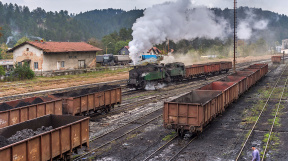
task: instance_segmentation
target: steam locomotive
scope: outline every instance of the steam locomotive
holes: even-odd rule
[[[148,64],[145,66],[135,66],[134,69],[130,70],[129,73],[129,79],[127,85],[129,88],[144,89],[149,82],[155,82],[160,83],[158,82],[168,83],[172,82],[181,81],[184,79],[192,79],[193,77],[197,77],[211,75],[220,74],[222,71],[227,72],[232,68],[232,62],[215,62],[203,64],[198,64],[187,66],[183,65],[185,64],[180,62],[177,62],[173,63],[169,63],[164,65],[162,64]]]

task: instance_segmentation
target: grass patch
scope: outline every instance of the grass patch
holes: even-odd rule
[[[278,149],[277,148],[280,144],[279,134],[274,132],[272,132],[270,138],[269,143],[267,149],[274,150]],[[266,133],[264,136],[263,142],[266,144],[262,146],[264,147],[262,147],[263,149],[264,150],[266,146],[267,140],[268,142],[269,134],[270,133]],[[263,155],[263,151],[261,152],[261,156]]]
[[[136,137],[138,134],[136,133],[134,134],[132,134],[128,136],[126,140],[132,139]]]
[[[161,140],[166,141],[167,141],[171,139],[175,136],[176,132],[174,130],[171,134],[167,135]]]
[[[270,94],[272,89],[259,89],[257,92],[261,94],[261,98],[268,98]]]
[[[279,127],[281,126],[280,122],[279,124],[280,118],[278,117],[276,117],[275,121],[274,126]],[[268,122],[271,126],[273,123],[274,119],[268,119]]]

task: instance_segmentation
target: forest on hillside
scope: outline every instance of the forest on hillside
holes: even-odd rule
[[[24,36],[31,40],[43,39],[47,41],[85,41],[104,49],[107,47],[108,53],[115,53],[122,47],[132,40],[131,32],[132,32],[131,28],[136,19],[144,15],[143,14],[144,10],[136,10],[126,11],[119,9],[106,9],[89,11],[77,14],[70,14],[66,11],[62,10],[58,12],[45,11],[44,9],[38,8],[34,10],[30,10],[27,6],[19,6],[16,4],[3,4],[0,0],[0,24],[2,36],[0,40],[2,51],[9,47],[13,47],[17,42],[20,39]],[[244,19],[248,16],[246,10],[252,10],[256,19],[260,19],[264,18],[270,20],[266,30],[257,31],[257,35],[248,40],[248,43],[264,43],[266,47],[278,45],[281,40],[288,38],[288,17],[285,15],[263,10],[258,8],[239,7],[237,12],[238,20]],[[223,48],[226,46],[231,46],[232,39],[228,39],[224,41],[220,40],[208,40],[201,38],[197,38],[191,41],[184,40],[176,43],[172,41],[170,47],[177,51],[186,52],[192,49],[195,50],[205,50],[209,48]],[[211,9],[215,14],[216,16],[220,16],[227,20],[230,24],[231,28],[233,27],[233,9],[225,9],[213,8]],[[165,48],[165,43],[157,45],[161,50]],[[190,31],[194,33],[198,31]]]

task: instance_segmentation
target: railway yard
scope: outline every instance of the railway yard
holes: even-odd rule
[[[69,96],[80,96],[78,101],[80,108],[67,113],[74,115],[83,115],[90,116],[89,123],[89,142],[85,132],[76,133],[77,128],[85,131],[87,121],[70,123],[74,120],[69,120],[70,132],[66,131],[65,132],[72,142],[68,150],[72,160],[180,160],[208,160],[251,160],[251,146],[255,144],[261,153],[261,159],[264,155],[266,160],[288,160],[287,134],[287,102],[288,92],[286,88],[288,72],[287,65],[283,63],[279,64],[274,64],[269,60],[264,60],[246,63],[236,64],[236,70],[238,71],[248,67],[253,64],[267,63],[269,67],[268,73],[258,81],[247,91],[243,90],[240,96],[235,99],[226,100],[228,106],[222,111],[218,113],[214,111],[218,115],[203,128],[203,132],[197,134],[183,133],[181,138],[174,129],[167,129],[163,126],[165,118],[163,115],[163,107],[164,103],[169,102],[194,90],[221,79],[222,80],[228,75],[233,74],[232,69],[227,73],[209,76],[205,79],[201,78],[196,78],[191,81],[184,81],[170,84],[156,90],[132,90],[125,87],[123,81],[119,81],[103,84],[112,85],[118,84],[122,86],[121,93],[119,98],[119,89],[109,89],[109,95],[104,92],[91,100],[92,96],[82,97],[81,92],[77,94],[73,93]],[[46,113],[36,109],[36,117],[25,119],[28,120],[56,112],[56,106],[54,102],[53,112],[49,112],[50,105],[45,105]],[[57,92],[50,91],[27,95],[30,97],[46,96]],[[3,101],[8,101],[25,97],[25,95],[19,95],[10,97],[0,98]],[[51,149],[51,156],[41,155],[31,157],[42,158],[38,160],[44,160],[54,155]],[[18,126],[22,123],[16,125],[8,126],[12,117],[11,111],[6,122],[9,129],[14,126]],[[96,87],[104,85],[95,84],[90,86],[86,85],[78,88],[82,89]],[[63,107],[63,114],[66,107],[75,107],[68,100]],[[100,106],[109,106],[108,110],[96,109],[96,104]],[[68,89],[61,89],[61,92],[68,93],[76,87]],[[39,147],[43,151],[44,142],[42,136]],[[5,156],[11,155],[15,158],[13,150],[9,151]],[[9,136],[5,130],[0,130],[0,134]],[[20,112],[18,122],[23,122],[22,114]],[[80,137],[80,141],[73,139],[74,134]],[[0,157],[5,155],[0,146],[0,148]],[[61,127],[60,138],[63,137],[62,132],[65,127]],[[51,131],[50,142],[53,142],[53,134]],[[86,109],[98,112],[97,113],[84,111]],[[31,144],[27,143],[26,148],[31,148]],[[25,157],[29,158],[28,154],[23,156],[25,161]],[[59,94],[64,100],[64,94]],[[23,114],[30,116],[29,109],[27,114]],[[72,147],[81,147],[76,150]],[[56,98],[48,97],[58,101]],[[260,75],[265,74],[261,71]],[[80,127],[76,126],[79,122]],[[108,103],[105,102],[108,97]],[[90,107],[92,101],[93,107]],[[233,102],[228,105],[229,101]],[[0,115],[4,113],[0,111]],[[60,141],[60,145],[64,144]],[[89,144],[89,148],[85,147]],[[61,158],[63,154],[59,154]]]

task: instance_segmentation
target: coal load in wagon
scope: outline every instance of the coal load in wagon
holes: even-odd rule
[[[10,144],[8,140],[4,137],[1,135],[0,136],[0,148],[6,146]]]
[[[38,97],[34,99],[31,103],[32,104],[38,104],[44,102],[41,98]]]
[[[0,104],[0,111],[4,111],[12,109],[13,107],[5,103],[1,103],[3,104]]]
[[[30,103],[22,101],[21,101],[13,108],[17,108],[26,106],[31,105]]]
[[[58,97],[78,97],[86,95],[93,93],[104,91],[105,91],[119,87],[118,85],[104,85],[102,86],[82,89],[78,91],[72,91],[60,93],[53,94],[53,96]]]
[[[17,131],[16,134],[12,135],[11,137],[7,139],[9,141],[9,145],[10,144],[26,139],[42,133],[52,130],[53,128],[52,126],[46,127],[43,126],[39,128],[35,131],[34,131],[31,129],[24,129],[20,131]]]

